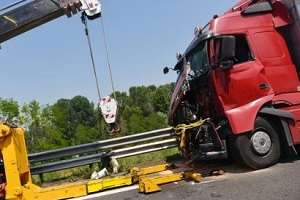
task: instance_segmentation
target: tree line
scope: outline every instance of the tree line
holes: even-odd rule
[[[117,118],[117,122],[121,129],[121,132],[115,136],[109,136],[106,131],[107,126],[101,114],[99,107],[85,97],[78,95],[70,99],[60,99],[52,105],[42,105],[35,100],[19,106],[18,102],[12,99],[4,99],[0,98],[0,117],[10,119],[16,124],[22,126],[26,131],[25,137],[27,148],[29,154],[39,152],[98,141],[107,139],[113,137],[117,137],[154,130],[167,127],[166,121],[173,87],[175,83],[171,83],[157,87],[153,85],[147,86],[136,86],[130,87],[129,92],[122,92],[116,91],[115,96],[119,106]]]

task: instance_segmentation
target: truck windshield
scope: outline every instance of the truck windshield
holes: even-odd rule
[[[176,86],[179,81],[182,78],[187,80],[191,86],[194,86],[200,84],[201,82],[200,78],[209,71],[208,57],[207,50],[207,41],[202,41],[194,48],[187,53],[183,59],[179,62],[175,68],[179,69],[178,70],[178,74],[176,82]]]
[[[200,43],[191,51],[189,53],[186,60],[187,60],[187,67],[190,67],[190,70],[188,70],[188,74],[187,79],[189,81],[190,85],[199,84],[201,84],[201,80],[198,79],[200,78],[209,71],[208,57],[207,50],[207,41],[204,41]]]

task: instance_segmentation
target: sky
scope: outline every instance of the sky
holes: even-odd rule
[[[158,86],[174,82],[177,74],[171,70],[166,76],[162,71],[165,66],[173,68],[176,63],[176,52],[183,53],[194,37],[194,27],[203,26],[216,14],[220,15],[239,1],[237,0],[114,0],[101,0],[102,10],[102,17],[115,91],[128,92],[131,86],[146,86],[153,85]],[[81,14],[76,14],[69,18],[63,16],[2,43],[0,51],[1,85],[1,99],[13,99],[21,105],[36,100],[42,105],[53,104],[60,98],[71,99],[78,94],[97,104],[99,101],[96,82],[93,70],[88,44],[83,25],[80,18]],[[105,48],[102,28],[100,19],[88,21],[88,25],[101,97],[108,95],[113,92],[111,84],[108,63]],[[18,0],[0,0],[0,9],[17,1]],[[0,13],[4,14],[6,10]]]

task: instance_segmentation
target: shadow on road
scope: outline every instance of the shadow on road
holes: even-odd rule
[[[292,163],[298,160],[300,160],[300,155],[296,155],[298,156],[282,156],[279,161],[278,163]]]
[[[185,163],[186,161],[183,156],[179,155],[181,154],[175,154],[177,155],[170,156],[166,158],[166,162],[170,163],[174,163],[177,167],[185,169],[192,168],[195,172],[199,173],[204,177],[222,175],[226,173],[243,173],[251,171],[253,171],[254,170],[237,163],[231,159],[225,159],[205,160],[195,159],[192,164],[189,165]]]
[[[179,154],[175,154],[177,155],[170,156],[165,159],[169,163],[174,163],[177,167],[185,169],[192,168],[195,172],[199,173],[203,176],[201,177],[206,177],[217,176],[227,174],[237,174],[250,172],[255,170],[244,165],[240,164],[229,158],[227,159],[204,160],[197,159],[190,165],[185,164],[186,160]],[[300,160],[300,155],[296,156],[282,156],[278,162],[279,163],[292,163],[295,161]]]

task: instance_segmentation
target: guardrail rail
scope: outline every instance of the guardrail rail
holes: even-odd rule
[[[38,174],[43,182],[43,173],[45,173],[89,165],[96,163],[100,163],[102,158],[106,156],[113,156],[116,158],[120,158],[132,156],[161,150],[176,147],[177,145],[176,139],[172,137],[174,132],[173,128],[165,128],[147,132],[121,137],[79,145],[58,149],[28,155],[29,162],[31,166],[30,169],[32,175]]]

